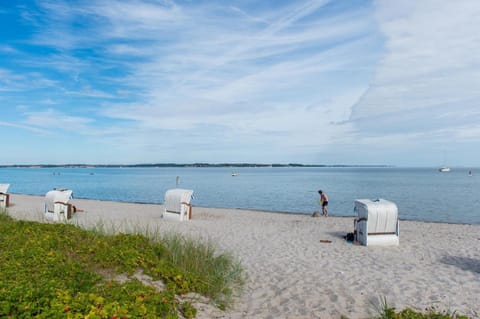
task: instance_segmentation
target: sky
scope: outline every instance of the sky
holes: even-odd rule
[[[0,164],[58,164],[77,163],[100,164],[175,163],[279,163],[426,166],[480,167],[480,2],[476,0],[445,1],[441,0],[368,1],[358,0],[237,1],[211,0],[180,1],[160,0],[22,1],[0,0]]]

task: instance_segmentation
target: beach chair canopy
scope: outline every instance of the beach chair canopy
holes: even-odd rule
[[[189,215],[191,207],[190,204],[193,194],[193,190],[181,189],[177,188],[175,189],[171,189],[166,191],[165,195],[165,199],[164,203],[165,209],[163,216],[165,218],[183,220],[187,220],[191,217]]]
[[[354,210],[357,214],[357,217],[355,221],[355,230],[358,241],[364,245],[398,245],[399,241],[399,230],[398,209],[395,203],[384,199],[378,199],[374,200],[366,199],[355,200]]]
[[[0,184],[0,193],[2,194],[6,194],[10,185],[11,184]]]

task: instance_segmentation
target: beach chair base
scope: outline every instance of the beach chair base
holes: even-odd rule
[[[9,199],[10,201],[9,195],[11,194],[6,194],[0,193],[0,208],[3,209],[8,208],[10,204]]]

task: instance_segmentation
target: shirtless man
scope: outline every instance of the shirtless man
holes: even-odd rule
[[[326,217],[328,217],[328,196],[320,190],[318,192],[320,196],[320,202],[322,206],[322,215]]]

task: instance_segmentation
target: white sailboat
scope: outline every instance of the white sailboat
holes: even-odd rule
[[[439,172],[440,172],[444,173],[449,172],[451,171],[450,167],[449,167],[445,165],[443,165],[443,166],[439,168]],[[443,161],[445,164],[446,160],[445,150],[443,156]]]

